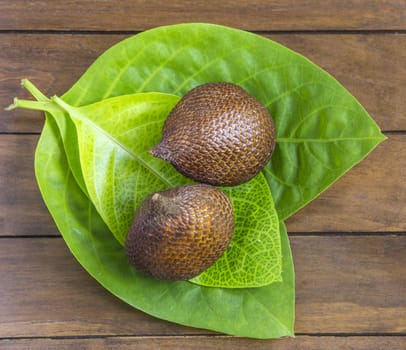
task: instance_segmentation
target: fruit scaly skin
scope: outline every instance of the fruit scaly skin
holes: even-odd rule
[[[169,115],[165,123],[161,142],[151,150],[151,154],[169,162],[182,174],[199,182],[220,186],[228,186],[237,185],[247,181],[256,175],[267,163],[270,159],[275,145],[275,129],[273,120],[266,108],[258,101],[239,86],[231,83],[218,82],[203,84],[191,90],[182,98]]]
[[[133,222],[127,237],[125,245],[126,254],[131,264],[144,273],[155,278],[169,280],[185,280],[196,276],[213,264],[224,252],[230,244],[234,229],[234,217],[232,204],[226,194],[213,186],[198,184],[196,185],[186,185],[156,193],[146,198],[136,211]]]

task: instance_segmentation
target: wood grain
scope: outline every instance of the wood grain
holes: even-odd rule
[[[406,232],[406,159],[405,155],[406,139],[405,134],[391,134],[388,139],[381,144],[366,158],[348,172],[315,200],[287,220],[288,232]]]
[[[151,317],[125,304],[105,290],[83,270],[70,253],[61,238],[2,238],[0,248],[0,292],[0,338],[17,337],[47,337],[129,335],[135,336],[168,335],[194,335],[215,334],[208,331],[180,326]],[[406,263],[406,235],[381,237],[331,236],[326,237],[314,236],[303,237],[297,236],[290,237],[296,272],[296,332],[310,334],[320,333],[353,334],[373,333],[378,335],[389,333],[406,333],[406,278],[404,267]]]
[[[376,148],[368,157],[342,177],[325,192],[303,209],[287,220],[289,232],[404,232],[406,228],[406,184],[405,180],[406,158],[402,155],[406,146],[406,136],[395,134]],[[38,135],[0,135],[0,202],[0,236],[59,234],[48,212],[43,203],[37,187],[33,166],[33,160],[34,148],[38,139]]]
[[[0,236],[16,235],[49,234],[59,234],[44,204],[37,186],[34,171],[34,155],[36,144],[38,139],[38,135],[0,135]]]
[[[348,336],[344,337],[330,336],[299,336],[294,339],[264,340],[254,340],[242,338],[221,336],[176,336],[172,337],[160,336],[142,336],[138,337],[113,337],[82,339],[32,339],[0,340],[0,349],[15,350],[29,349],[34,350],[52,349],[65,350],[75,349],[88,350],[111,349],[129,350],[132,349],[142,350],[161,349],[187,349],[191,348],[195,349],[216,350],[220,349],[229,350],[242,350],[248,349],[263,350],[267,349],[280,350],[311,350],[344,349],[370,350],[379,349],[403,350],[406,346],[406,337],[398,336],[376,336],[372,337],[360,336]]]
[[[343,35],[333,34],[273,34],[268,37],[304,55],[334,76],[355,96],[384,130],[406,130],[406,100],[403,95],[406,90],[406,34],[370,34],[366,35],[354,34]],[[69,89],[95,59],[108,48],[129,35],[111,34],[107,35],[61,34],[0,34],[2,45],[0,52],[0,106],[4,107],[10,104],[14,96],[22,98],[32,98],[20,85],[20,79],[29,77],[47,96],[60,95]],[[40,132],[44,118],[40,112],[18,110],[7,112],[0,108],[0,132]]]
[[[176,349],[343,349],[406,349],[406,219],[406,159],[405,154],[406,130],[406,5],[404,0],[305,0],[241,0],[237,1],[135,0],[100,1],[58,0],[0,0],[0,329],[0,349]],[[287,221],[296,270],[296,337],[265,341],[226,336],[205,330],[186,327],[157,319],[132,308],[109,293],[82,268],[68,250],[42,200],[35,179],[33,164],[34,151],[43,123],[43,115],[38,112],[18,110],[6,112],[2,109],[11,103],[13,97],[31,98],[20,85],[21,78],[30,78],[47,96],[64,94],[102,52],[122,39],[153,27],[183,22],[211,22],[255,32],[274,40],[304,55],[331,74],[355,96],[390,138],[314,201]]]
[[[270,2],[265,0],[250,1],[246,0],[234,1],[229,0],[217,1],[213,0],[199,1],[175,0],[169,1],[157,0],[107,1],[88,0],[84,2],[79,0],[59,1],[41,1],[16,0],[0,2],[0,30],[122,30],[142,30],[160,25],[187,22],[208,22],[228,25],[250,30],[338,30],[343,29],[372,30],[405,29],[406,9],[403,0],[368,0],[350,1],[328,0],[320,2],[316,0],[298,1],[291,0],[285,1],[279,0]]]

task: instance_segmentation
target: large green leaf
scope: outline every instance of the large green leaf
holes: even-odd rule
[[[219,260],[204,272],[191,281],[208,286],[220,286],[230,288],[239,288],[263,286],[274,282],[281,281],[282,260],[281,255],[281,246],[279,228],[279,221],[270,190],[265,178],[261,173],[246,183],[238,186],[222,188],[229,196],[233,204],[235,216],[235,231],[230,246]]]
[[[179,24],[149,30],[129,38],[114,46],[99,57],[79,80],[63,97],[67,102],[75,106],[86,105],[113,96],[146,91],[166,92],[182,95],[194,86],[207,82],[224,81],[238,83],[266,105],[275,120],[277,131],[277,144],[273,157],[264,171],[272,191],[280,218],[285,219],[314,198],[346,171],[365,157],[384,137],[375,123],[352,95],[331,76],[302,56],[272,41],[248,32],[211,24]]]
[[[54,101],[66,111],[76,126],[79,147],[80,165],[84,176],[86,187],[92,202],[118,241],[123,245],[133,217],[135,210],[141,202],[152,193],[186,183],[188,180],[167,163],[150,155],[148,151],[159,141],[164,120],[179,99],[176,95],[157,93],[142,93],[122,96],[108,99],[80,108],[72,107],[55,96]]]
[[[114,238],[90,201],[77,184],[69,168],[58,127],[53,118],[48,117],[37,147],[35,161],[36,174],[42,195],[58,227],[71,251],[85,269],[107,289],[126,302],[135,307],[159,318],[190,326],[209,329],[235,335],[259,338],[270,338],[293,335],[294,313],[294,276],[292,259],[285,227],[282,223],[280,227],[283,259],[283,281],[259,288],[231,289],[204,287],[186,281],[170,282],[149,278],[139,273],[129,265],[121,245]]]
[[[168,114],[179,99],[176,95],[157,93],[141,93],[111,98],[80,108],[70,106],[56,96],[53,100],[66,111],[75,123],[77,130],[81,167],[90,199],[109,228],[120,243],[124,244],[135,210],[143,199],[152,193],[164,189],[182,185],[191,182],[169,164],[150,155],[148,151],[159,142],[163,125]],[[242,185],[224,189],[233,201],[235,220],[235,230],[231,244],[225,253],[215,264],[192,281],[192,282],[214,287],[241,288],[262,286],[281,280],[281,251],[278,219],[269,188],[263,175],[259,174],[256,178]]]
[[[171,165],[150,155],[148,151],[160,141],[162,128],[167,115],[179,99],[176,95],[157,93],[141,93],[110,98],[84,107],[72,107],[56,96],[51,100],[42,95],[32,83],[25,81],[25,86],[40,101],[29,101],[16,98],[11,108],[31,108],[46,111],[53,119],[58,127],[62,142],[72,174],[82,191],[86,194],[120,244],[124,244],[136,208],[149,194],[165,189],[192,182],[174,169]],[[263,175],[259,175],[244,185],[224,189],[229,195],[233,203],[235,216],[235,231],[230,246],[220,259],[214,265],[192,280],[195,283],[213,287],[242,288],[263,286],[281,280],[281,251],[278,218],[269,188]]]
[[[227,81],[239,84],[265,104],[275,119],[277,130],[277,144],[273,157],[263,172],[271,189],[280,218],[286,218],[313,199],[346,171],[365,157],[384,137],[375,123],[353,96],[331,76],[302,56],[278,44],[257,35],[221,26],[206,24],[182,24],[150,30],[123,41],[104,53],[63,97],[64,101],[73,106],[85,106],[111,97],[143,92],[162,92],[182,95],[196,85],[213,81]],[[166,282],[149,279],[138,273],[128,265],[121,246],[115,239],[84,192],[84,178],[79,167],[78,134],[69,139],[70,119],[65,112],[55,113],[51,110],[37,149],[36,162],[37,178],[44,198],[69,247],[84,267],[105,287],[130,304],[155,316],[192,326],[206,328],[243,336],[266,338],[293,334],[294,308],[294,292],[293,269],[286,232],[282,223],[281,229],[283,262],[283,280],[264,287],[239,289],[209,288],[189,282]]]

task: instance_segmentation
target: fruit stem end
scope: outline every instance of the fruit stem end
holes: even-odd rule
[[[154,207],[160,212],[164,215],[179,215],[181,212],[178,202],[175,197],[170,197],[163,195],[160,193],[155,193],[152,197],[151,199]]]
[[[150,154],[155,157],[160,158],[166,161],[170,161],[170,154],[166,148],[162,146],[162,143],[159,144],[155,146],[151,149],[149,151]]]

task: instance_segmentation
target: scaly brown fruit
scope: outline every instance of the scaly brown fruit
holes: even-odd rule
[[[125,243],[125,248],[129,261],[139,270],[146,274],[159,279],[174,280],[185,280],[196,276],[213,264],[224,252],[230,244],[234,229],[234,216],[232,204],[226,194],[213,186],[198,184],[196,185],[187,185],[156,193],[146,198],[136,211],[133,222]]]
[[[165,123],[161,142],[151,150],[151,154],[170,162],[179,172],[201,183],[223,186],[237,185],[247,181],[260,172],[270,159],[275,145],[275,129],[273,120],[266,108],[258,101],[239,86],[229,83],[220,82],[203,84],[191,90],[182,98],[169,115]]]

